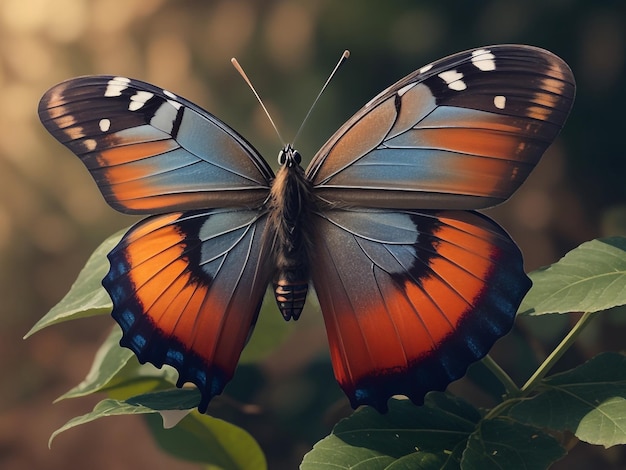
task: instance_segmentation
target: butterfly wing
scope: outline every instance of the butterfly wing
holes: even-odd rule
[[[462,52],[428,65],[409,75],[375,97],[340,128],[316,155],[306,171],[318,197],[335,205],[422,209],[477,209],[491,206],[506,200],[525,179],[561,129],[571,108],[575,92],[574,78],[566,63],[550,52],[529,46],[503,45]]]
[[[146,83],[122,77],[104,76],[88,76],[67,81],[53,87],[42,98],[39,105],[39,116],[47,130],[81,159],[90,172],[108,203],[123,213],[148,214],[213,207],[257,207],[266,199],[273,174],[270,168],[249,143],[224,123],[192,103],[169,92]]]
[[[428,390],[443,390],[449,382],[462,376],[470,364],[485,355],[495,341],[511,329],[517,308],[531,284],[524,272],[521,253],[509,236],[493,221],[475,212],[458,210],[486,208],[506,200],[523,182],[562,127],[573,103],[575,85],[571,71],[563,61],[547,51],[529,46],[506,45],[486,47],[453,55],[415,71],[374,98],[341,127],[314,157],[306,172],[322,210],[316,216],[316,247],[313,281],[324,314],[335,375],[354,407],[364,403],[385,411],[389,396],[403,393],[419,404]]]
[[[110,270],[102,282],[114,304],[112,314],[123,330],[121,344],[133,350],[141,362],[173,365],[179,372],[178,387],[187,382],[197,384],[202,396],[198,409],[205,411],[211,398],[219,393],[232,376],[241,352],[254,325],[269,278],[266,252],[260,248],[267,218],[261,211],[247,209],[260,207],[267,197],[273,174],[268,165],[246,141],[228,126],[190,102],[149,84],[121,77],[95,76],[69,80],[50,89],[41,99],[39,113],[42,122],[51,134],[79,157],[88,169],[108,203],[123,213],[158,214],[135,225],[109,254]]]
[[[498,225],[483,215],[470,211],[402,211],[354,209],[329,211],[315,217],[316,252],[312,278],[325,320],[335,376],[354,407],[365,403],[385,412],[388,398],[396,394],[405,395],[420,405],[429,390],[442,390],[452,381],[464,375],[468,366],[486,354],[496,340],[510,330],[518,306],[531,284],[523,270],[522,257],[516,245]]]
[[[192,211],[153,216],[135,225],[108,255],[111,267],[103,282],[114,303],[112,315],[123,329],[122,345],[131,349],[142,363],[150,362],[159,367],[166,363],[176,368],[179,374],[178,387],[189,381],[198,386],[202,396],[199,408],[204,413],[211,398],[220,393],[233,374],[241,352],[254,326],[269,279],[268,264],[261,248],[266,216],[256,211],[223,209]]]

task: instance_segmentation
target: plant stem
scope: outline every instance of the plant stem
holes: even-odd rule
[[[585,312],[581,317],[576,324],[559,344],[545,360],[535,372],[528,380],[521,389],[522,395],[526,395],[532,391],[539,381],[543,379],[550,370],[575,341],[593,316],[593,313]]]
[[[506,391],[507,395],[514,396],[518,396],[520,392],[519,388],[507,373],[487,354],[482,361],[483,363],[491,372],[502,384]]]

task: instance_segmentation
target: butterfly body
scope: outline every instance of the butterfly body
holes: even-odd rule
[[[274,293],[279,309],[286,320],[292,319],[297,320],[304,306],[310,280],[310,269],[312,246],[311,215],[315,209],[315,203],[311,185],[300,165],[301,156],[288,144],[279,154],[279,162],[281,166],[272,184],[267,206],[268,214],[268,225],[264,236],[269,250],[272,254],[273,267],[275,271],[273,278]]]
[[[247,140],[213,115],[169,91],[126,77],[100,76],[75,78],[53,87],[42,98],[38,112],[45,127],[84,162],[108,203],[120,212],[150,216],[132,227],[108,256],[111,268],[102,283],[113,301],[112,315],[124,331],[121,344],[133,350],[141,362],[172,365],[179,373],[178,387],[192,381],[202,393],[198,407],[202,412],[232,377],[239,357],[254,327],[267,286],[272,284],[279,309],[286,320],[299,318],[311,282],[319,301],[326,326],[335,377],[354,407],[365,404],[386,411],[388,398],[401,393],[419,405],[429,390],[442,390],[488,352],[493,343],[511,329],[517,308],[530,285],[519,249],[500,225],[474,210],[504,202],[519,187],[563,126],[573,102],[576,87],[571,71],[561,59],[544,50],[524,45],[499,45],[460,52],[418,69],[376,96],[342,126],[315,155],[305,171],[300,165],[300,154],[287,145],[282,151],[277,175]]]

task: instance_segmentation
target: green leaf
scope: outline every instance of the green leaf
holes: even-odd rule
[[[199,390],[195,387],[191,388],[173,388],[165,390],[150,392],[135,396],[127,399],[128,403],[140,406],[144,406],[157,411],[170,410],[185,410],[192,409],[198,406],[201,398]]]
[[[150,429],[158,443],[167,451],[178,457],[201,462],[218,468],[238,470],[249,469],[263,469],[267,468],[264,455],[255,440],[245,431],[233,425],[218,419],[203,415],[196,412],[192,412],[185,417],[172,429],[163,429],[162,420],[155,417],[148,421]],[[74,418],[52,434],[49,441],[49,446],[60,433],[72,428],[104,417],[134,414],[156,414],[160,411],[145,406],[118,400],[106,399],[97,404],[90,413]]]
[[[107,392],[109,398],[119,399],[123,400],[137,395],[156,390],[173,389],[177,379],[177,373],[172,367],[164,366],[159,369],[150,364],[140,364],[130,349],[119,347],[119,340],[121,336],[121,330],[115,327],[97,352],[90,371],[84,380],[78,385],[60,397],[56,401],[84,396],[99,392]]]
[[[146,419],[150,429],[158,445],[167,452],[181,459],[204,463],[218,468],[230,470],[263,470],[267,468],[266,459],[259,445],[250,434],[238,427],[219,419],[200,414],[194,411],[181,420],[179,424],[170,429],[164,429],[160,419],[154,415],[147,415]]]
[[[480,417],[478,411],[469,404],[441,393],[434,392],[427,395],[424,406],[416,406],[406,400],[390,400],[389,412],[383,415],[368,407],[360,409],[336,425],[331,434],[316,444],[311,452],[305,456],[300,470],[337,469],[350,469],[360,466],[370,469],[402,468],[405,462],[418,462],[424,468],[441,469],[444,461],[449,458],[452,451],[472,433]]]
[[[57,399],[57,401],[64,399],[85,396],[102,390],[108,386],[126,365],[133,356],[133,353],[129,349],[120,347],[119,342],[121,335],[121,330],[118,328],[114,328],[97,352],[89,372],[83,381],[75,387]]]
[[[106,255],[120,240],[125,231],[121,231],[106,239],[92,254],[69,291],[61,301],[57,304],[43,317],[38,321],[24,337],[25,338],[46,327],[59,323],[75,319],[110,313],[112,306],[111,300],[101,284],[102,279],[108,271],[109,267]]]
[[[620,237],[600,239],[584,243],[567,254],[555,264],[528,274],[533,282],[533,286],[523,301],[519,311],[524,315],[538,315],[550,313],[595,312],[626,304],[626,238]]]
[[[50,447],[56,436],[63,432],[72,428],[104,417],[136,414],[157,413],[158,411],[145,407],[130,404],[123,401],[110,399],[106,399],[99,402],[90,413],[73,418],[51,435],[48,445]]]
[[[559,431],[571,431],[582,441],[607,447],[620,444],[626,444],[626,356],[616,353],[603,353],[573,369],[544,379],[541,385],[542,392],[536,396],[518,403],[509,410],[508,415],[522,422]]]
[[[128,400],[141,394],[152,393],[156,391],[171,390],[175,390],[175,384],[161,376],[150,374],[144,376],[136,372],[137,368],[134,368],[135,373],[126,378],[123,377],[130,374],[126,369],[131,369],[132,366],[128,366],[122,370],[120,375],[102,390],[106,393],[109,398],[121,400]],[[144,365],[140,368],[146,368],[150,365]],[[158,370],[153,367],[152,369]]]
[[[496,470],[503,470],[530,469],[537,470],[549,468],[551,464],[565,455],[566,451],[555,439],[532,426],[525,425],[506,418],[497,418],[482,421],[476,431],[469,437],[466,450],[463,454],[461,468],[467,469]]]
[[[405,457],[399,458],[385,468],[389,470],[441,470],[445,464],[446,458],[444,455],[424,452],[416,452]]]

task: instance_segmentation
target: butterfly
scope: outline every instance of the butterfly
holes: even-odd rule
[[[39,117],[48,131],[82,160],[108,203],[119,212],[150,216],[133,226],[109,254],[110,270],[102,282],[113,302],[112,315],[124,332],[120,344],[133,350],[140,362],[174,366],[179,374],[178,388],[191,381],[202,393],[198,408],[203,413],[232,377],[240,355],[254,327],[267,286],[271,284],[279,310],[286,320],[299,318],[311,283],[323,313],[335,377],[354,407],[367,404],[384,413],[391,395],[404,395],[419,405],[428,391],[445,389],[449,383],[463,376],[470,364],[484,357],[496,340],[511,330],[517,308],[532,284],[523,270],[522,254],[507,233],[494,221],[476,211],[505,201],[524,181],[563,126],[573,104],[576,83],[566,62],[544,49],[521,45],[497,45],[460,52],[422,67],[381,92],[339,128],[303,170],[300,153],[288,144],[280,151],[277,174],[249,142],[218,118],[171,92],[137,80],[116,76],[86,76],[62,82],[45,93],[39,104]]]

